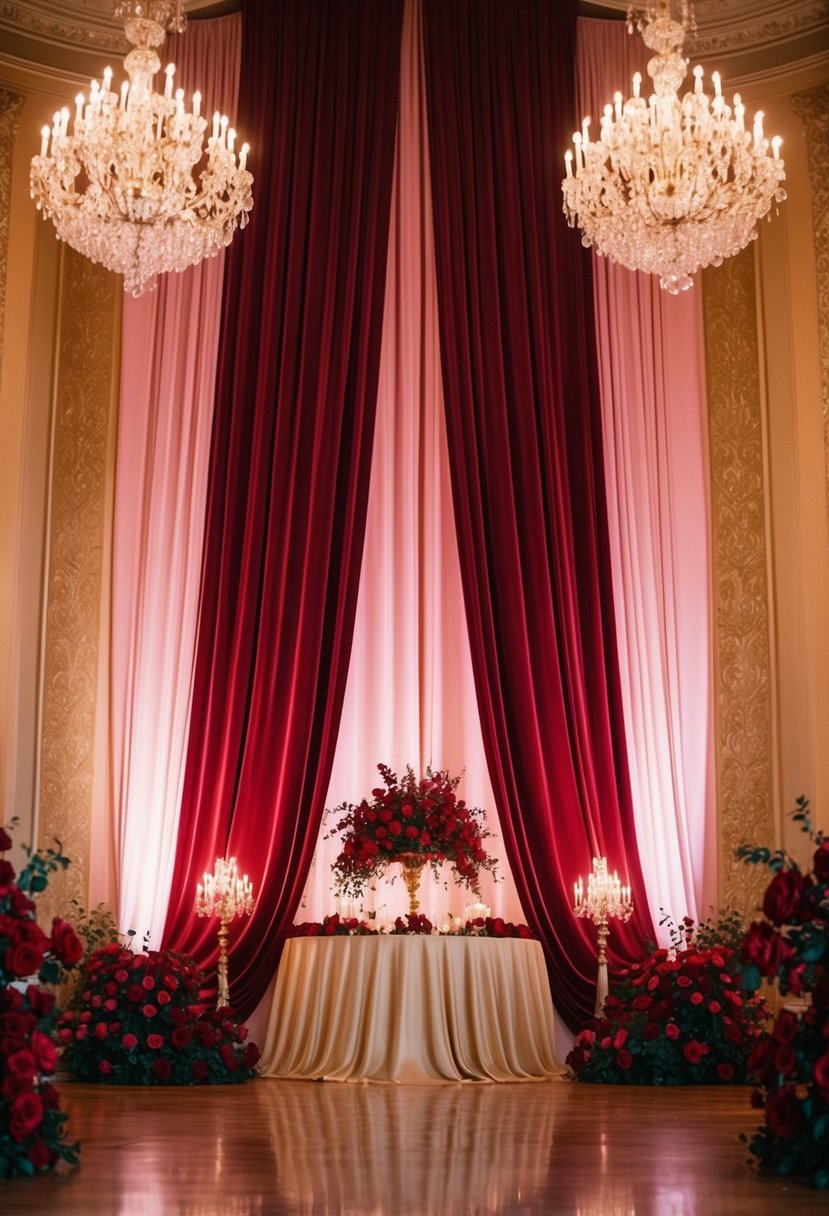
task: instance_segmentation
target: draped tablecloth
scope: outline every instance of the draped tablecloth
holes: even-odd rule
[[[538,941],[476,937],[379,935],[369,936],[289,939],[283,951],[259,1066],[265,1076],[313,1079],[416,1082],[474,1080],[503,1081],[547,1080],[564,1074],[555,1053],[553,1008],[542,950]]]

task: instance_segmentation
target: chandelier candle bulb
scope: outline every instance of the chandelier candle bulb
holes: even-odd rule
[[[691,4],[682,3],[683,22],[671,18],[671,0],[651,0],[628,26],[640,30],[645,45],[654,53],[646,68],[654,86],[647,105],[641,97],[641,75],[633,77],[633,96],[623,103],[621,91],[605,106],[599,139],[590,141],[584,125],[562,182],[563,208],[569,224],[582,230],[582,243],[628,268],[658,275],[661,287],[674,295],[693,286],[693,276],[703,267],[720,264],[757,237],[757,222],[768,215],[773,204],[785,201],[785,171],[778,144],[763,137],[763,112],[755,115],[751,138],[747,138],[744,109],[737,94],[732,109],[723,98],[720,73],[712,72],[713,98],[704,93],[702,66],[693,68],[693,91],[678,94],[689,64],[682,54],[687,22],[692,22]]]
[[[204,882],[196,885],[195,914],[200,917],[217,917],[219,921],[219,931],[218,993],[217,1008],[229,1007],[228,962],[228,931],[230,922],[236,917],[250,915],[254,907],[252,884],[247,875],[239,878],[236,858],[216,858],[213,874],[204,873]]]
[[[219,135],[219,115],[214,120],[214,140],[202,147],[207,124],[201,113],[201,94],[194,93],[192,114],[186,113],[183,89],[173,90],[175,64],[167,65],[162,94],[153,92],[153,81],[161,66],[157,53],[167,31],[182,32],[185,23],[183,0],[117,0],[113,13],[124,18],[126,35],[132,46],[123,63],[127,76],[116,93],[111,91],[112,71],[107,67],[101,82],[91,81],[88,103],[83,94],[75,96],[74,130],[69,133],[70,113],[66,108],[55,114],[51,131],[43,127],[40,154],[31,160],[30,192],[38,210],[55,225],[57,236],[83,255],[124,276],[124,288],[136,296],[155,283],[157,274],[181,270],[217,253],[231,241],[237,227],[245,227],[252,204],[252,176]]]
[[[610,876],[608,872],[606,859],[593,857],[592,872],[588,875],[586,893],[581,876],[574,884],[574,913],[576,917],[590,919],[596,924],[598,951],[598,974],[595,1011],[597,1016],[601,1014],[608,991],[606,946],[609,933],[609,918],[615,918],[624,923],[629,920],[633,912],[630,885],[621,885],[617,870]]]

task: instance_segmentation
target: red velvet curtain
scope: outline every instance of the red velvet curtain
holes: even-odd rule
[[[292,922],[314,851],[333,756],[349,658],[364,534],[378,374],[398,94],[402,0],[246,0],[238,127],[251,146],[255,204],[250,226],[234,240],[227,263],[191,726],[175,870],[164,944],[187,951],[208,967],[216,959],[216,921],[196,920],[193,908],[196,883],[219,855],[234,855],[253,881],[257,902],[252,918],[231,925],[231,1000],[246,1017],[273,976],[285,930]]]
[[[442,360],[453,493],[474,671],[486,752],[509,859],[526,916],[546,947],[555,1006],[572,1027],[592,1012],[597,969],[594,931],[571,911],[573,883],[598,854],[630,879],[639,903],[629,926],[612,925],[611,946],[616,958],[630,956],[651,928],[635,844],[617,667],[601,456],[601,427],[594,345],[589,258],[563,220],[559,182],[574,120],[575,5],[544,0],[422,0]]]

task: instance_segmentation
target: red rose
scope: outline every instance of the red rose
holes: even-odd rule
[[[619,1068],[623,1070],[628,1070],[631,1066],[633,1062],[633,1057],[629,1050],[623,1048],[623,1049],[617,1051],[616,1058],[616,1063]]]
[[[659,1037],[660,1033],[660,1028],[657,1022],[650,1021],[645,1024],[643,1032],[643,1036],[646,1041],[653,1041]]]
[[[775,875],[765,893],[763,901],[763,912],[776,926],[790,921],[796,917],[803,897],[807,890],[812,884],[810,879],[798,871],[784,871]]]
[[[703,1003],[704,999],[702,992],[696,991],[690,994],[690,1000],[691,1004],[695,1005],[699,1005]]]
[[[708,1009],[712,1014],[716,1014],[720,1013],[722,1007],[720,1003],[715,1000],[711,1000],[708,1005]]]
[[[98,1064],[98,1069],[101,1074],[105,1076],[110,1074],[112,1070],[112,1063],[106,1059],[101,1059]]]
[[[5,1099],[10,1102],[22,1094],[30,1092],[34,1089],[35,1081],[34,1076],[29,1076],[21,1074],[9,1074],[4,1078],[0,1091]]]
[[[735,1075],[735,1070],[732,1064],[726,1062],[722,1062],[717,1065],[716,1071],[718,1079],[723,1082],[727,1083],[733,1080]]]
[[[53,1073],[57,1065],[57,1050],[53,1040],[47,1035],[37,1030],[33,1033],[31,1042],[32,1050],[39,1072],[48,1074]]]
[[[108,1037],[108,1025],[104,1022],[98,1022],[95,1026],[93,1033],[95,1038],[100,1041],[102,1041]]]
[[[66,920],[57,917],[53,919],[51,935],[54,951],[60,961],[68,967],[74,966],[83,957],[83,947],[73,928]]]
[[[815,852],[813,860],[813,868],[815,875],[819,882],[824,883],[829,882],[829,840],[825,840]]]
[[[413,825],[410,825],[405,828],[405,834],[407,838],[414,840],[419,836],[419,831],[417,827]]]
[[[192,1074],[195,1081],[200,1082],[205,1080],[208,1075],[208,1066],[206,1062],[202,1060],[195,1060],[192,1065]]]
[[[157,1050],[163,1046],[164,1040],[162,1036],[153,1032],[147,1039],[147,1044],[150,1049]]]
[[[680,1033],[679,1029],[676,1024],[671,1022],[666,1025],[665,1030],[666,1036],[673,1040],[678,1040]]]
[[[799,1018],[792,1010],[783,1008],[778,1014],[772,1032],[773,1039],[779,1043],[791,1043],[797,1035],[799,1027]]]
[[[192,1041],[192,1037],[189,1030],[186,1027],[183,1026],[174,1028],[170,1035],[170,1042],[177,1050],[181,1050],[188,1046]]]
[[[170,993],[162,989],[157,994],[156,998],[159,1005],[163,1006],[170,1002],[171,998]]]
[[[254,1068],[260,1057],[260,1053],[257,1045],[250,1040],[245,1046],[243,1054],[243,1060],[246,1068]]]
[[[693,1065],[700,1063],[704,1055],[708,1053],[708,1045],[699,1043],[697,1040],[692,1039],[683,1046],[683,1054],[688,1062]]]
[[[391,835],[395,836],[399,836],[402,830],[402,824],[397,820],[391,820],[388,825],[388,830]]]
[[[172,1064],[167,1060],[162,1058],[153,1061],[153,1072],[156,1079],[160,1082],[168,1080],[172,1073]]]
[[[155,1005],[147,1003],[142,1008],[142,1012],[145,1017],[149,1019],[155,1017],[158,1011]]]
[[[6,969],[14,976],[20,978],[36,975],[43,963],[46,941],[45,936],[42,941],[24,940],[10,946],[5,952],[4,961]]]
[[[155,986],[155,982],[154,978],[150,975],[145,975],[142,980],[142,987],[148,991],[152,990]]]
[[[797,1105],[791,1086],[785,1086],[780,1089],[769,1093],[766,1100],[766,1126],[771,1135],[784,1139],[791,1137],[795,1127],[797,1111]]]
[[[48,1146],[44,1140],[38,1138],[30,1147],[27,1154],[29,1160],[36,1171],[48,1169],[54,1164],[57,1159],[57,1154]]]
[[[5,1060],[5,1068],[8,1073],[21,1075],[27,1077],[33,1077],[37,1071],[37,1067],[35,1059],[33,1055],[29,1050],[24,1049],[13,1053]]]
[[[676,982],[679,987],[685,988],[691,986],[693,982],[691,978],[686,975],[682,974],[677,976]]]
[[[5,860],[0,860],[0,887],[5,893],[15,880],[15,871],[11,864]]]
[[[829,1102],[829,1052],[819,1057],[815,1063],[813,1073],[816,1084],[821,1095],[825,1101]]]
[[[43,1118],[43,1105],[39,1094],[33,1092],[17,1097],[10,1105],[8,1118],[9,1122],[9,1132],[13,1139],[18,1142],[23,1140],[40,1126]]]
[[[117,983],[122,984],[126,983],[128,978],[128,974],[126,970],[122,969],[115,972],[115,979]]]
[[[0,827],[0,851],[4,852],[9,850],[13,847],[11,838],[5,828]]]
[[[753,922],[749,927],[742,944],[743,956],[747,962],[755,965],[762,975],[769,976],[775,975],[783,963],[793,956],[794,950],[767,922]]]
[[[122,1045],[128,1052],[133,1050],[137,1046],[138,1040],[136,1036],[131,1033],[126,1033],[122,1039]]]

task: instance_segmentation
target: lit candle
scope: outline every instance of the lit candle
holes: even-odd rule
[[[104,70],[102,79],[103,83],[102,85],[103,91],[109,93],[113,74],[111,68],[107,66]]]
[[[696,95],[702,94],[703,88],[703,68],[698,64],[693,70],[695,81],[694,91]]]
[[[782,143],[782,138],[779,136],[774,136],[771,141],[774,160],[778,160]]]
[[[220,115],[218,111],[216,111],[213,116],[212,125],[212,133],[211,138],[215,141],[218,137],[219,133]]]
[[[249,150],[249,145],[245,142],[241,147],[239,159],[239,170],[245,170],[246,167],[247,157]]]
[[[41,130],[41,151],[40,153],[41,157],[46,156],[47,152],[50,133],[50,129],[48,125],[44,125]]]
[[[175,72],[175,65],[171,63],[167,65],[165,72],[165,78],[164,96],[166,100],[172,99],[173,79]]]
[[[637,71],[633,77],[633,81],[634,97],[639,98],[642,78],[641,73]]]
[[[614,110],[617,121],[621,118],[623,97],[621,92],[617,91],[614,95]]]
[[[201,110],[201,103],[202,97],[200,92],[196,91],[193,95],[193,113],[195,117],[199,117]]]
[[[763,111],[759,111],[755,114],[753,132],[754,147],[758,150],[761,145],[763,140],[763,121],[764,115]]]

